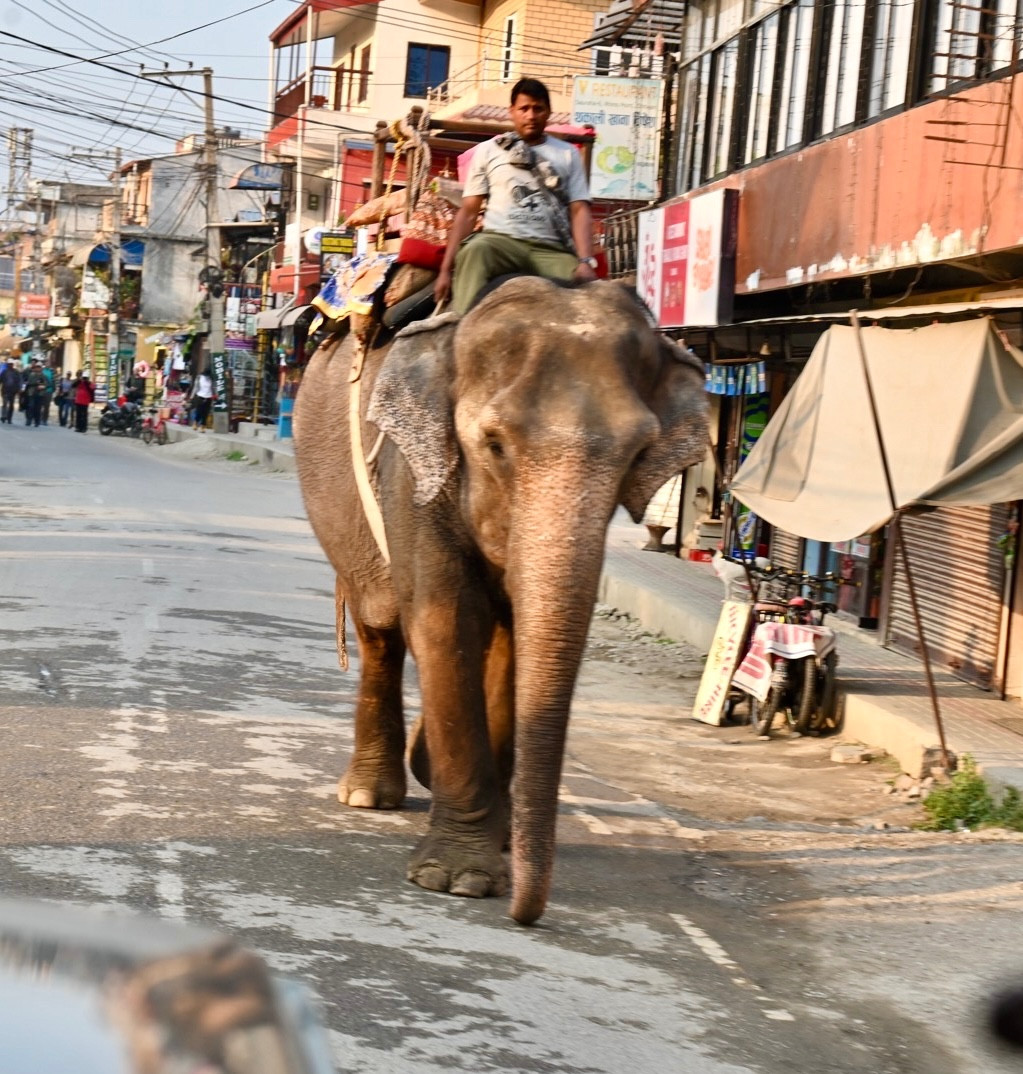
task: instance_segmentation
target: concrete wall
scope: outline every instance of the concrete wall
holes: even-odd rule
[[[201,298],[198,275],[206,262],[206,190],[201,168],[202,154],[186,153],[153,159],[152,163],[151,196],[147,227],[137,235],[145,241],[139,319],[145,323],[185,324],[191,319]],[[259,146],[222,149],[218,155],[220,174],[218,189],[219,220],[230,221],[240,210],[261,207],[259,193],[228,189],[228,183],[242,168],[261,159]]]

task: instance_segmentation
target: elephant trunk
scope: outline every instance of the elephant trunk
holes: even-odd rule
[[[512,868],[513,892],[511,915],[519,924],[532,924],[542,915],[547,902],[553,866],[558,795],[570,705],[598,588],[606,534],[606,514],[598,508],[585,519],[571,518],[571,524],[555,536],[548,527],[524,540],[516,549],[513,589],[516,679],[515,696],[516,719],[512,830]]]

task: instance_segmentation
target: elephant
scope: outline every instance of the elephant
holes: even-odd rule
[[[429,890],[474,897],[505,894],[510,881],[503,850],[511,848],[512,919],[533,925],[546,909],[552,876],[558,794],[570,705],[598,591],[608,524],[620,503],[638,524],[650,497],[668,478],[703,457],[708,442],[703,370],[696,358],[660,334],[634,292],[611,280],[567,285],[524,276],[503,282],[464,316],[443,315],[361,346],[351,334],[320,346],[304,373],[293,416],[297,470],[310,523],[336,573],[339,644],[343,647],[346,602],[356,632],[361,669],[356,705],[354,752],[338,787],[339,801],[353,808],[397,809],[407,792],[401,670],[407,648],[417,665],[422,714],[410,736],[408,767],[432,794],[427,832],[412,854],[407,878]],[[377,507],[362,507],[349,428],[351,369],[361,360],[360,441],[370,446]],[[377,509],[384,539],[374,540],[371,516]]]

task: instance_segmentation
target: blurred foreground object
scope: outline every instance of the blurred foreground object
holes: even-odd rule
[[[207,1074],[335,1074],[325,1033],[309,994],[298,984],[273,976],[260,956],[215,933],[139,916],[101,914],[56,904],[0,901],[0,1049],[4,1070],[16,1074],[55,1074],[73,1069],[77,1074],[180,1074],[185,1071]]]
[[[1019,1049],[1023,1049],[1023,982],[1014,987],[1007,989],[995,997],[991,1011],[990,1027],[994,1035],[1004,1043]]]

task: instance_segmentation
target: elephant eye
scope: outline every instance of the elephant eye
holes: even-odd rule
[[[503,446],[500,441],[494,438],[488,438],[486,444],[487,448],[494,457],[499,458],[503,458],[505,453]]]

